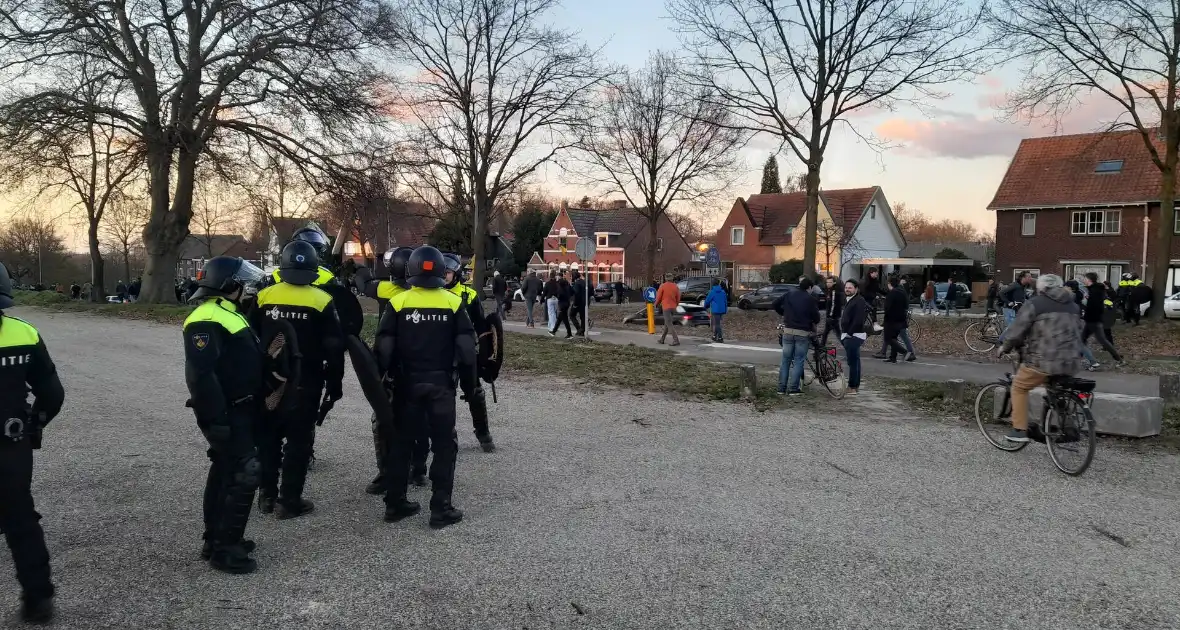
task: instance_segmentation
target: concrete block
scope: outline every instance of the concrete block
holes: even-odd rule
[[[948,379],[944,385],[944,399],[956,402],[963,402],[965,393],[965,381],[962,379]]]
[[[740,374],[739,377],[740,394],[743,399],[747,400],[751,400],[755,398],[757,393],[757,384],[755,366],[750,364],[739,365]]]
[[[1164,398],[1095,392],[1090,410],[1095,418],[1098,433],[1126,437],[1149,437],[1159,435],[1162,426]],[[1045,391],[1042,387],[1030,391],[1029,406],[1029,422],[1037,422],[1041,417]],[[1002,402],[1002,397],[995,397],[994,402],[996,414]]]

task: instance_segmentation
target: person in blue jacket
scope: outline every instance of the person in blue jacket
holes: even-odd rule
[[[728,294],[720,284],[720,280],[714,277],[711,289],[705,299],[704,305],[708,310],[710,314],[711,325],[714,342],[723,342],[722,323],[723,315],[727,312],[728,304]]]

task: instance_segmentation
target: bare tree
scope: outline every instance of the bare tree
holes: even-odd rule
[[[1158,0],[1120,0],[1108,3],[1091,0],[1000,0],[987,13],[987,21],[1013,56],[1024,64],[1021,87],[1009,95],[1008,113],[1050,118],[1056,123],[1085,97],[1095,95],[1118,104],[1122,114],[1109,127],[1136,130],[1160,175],[1160,211],[1152,260],[1143,262],[1150,265],[1155,294],[1150,317],[1162,320],[1164,300],[1170,291],[1167,281],[1174,228],[1177,164],[1180,159],[1180,112],[1176,112],[1180,80],[1180,4]]]
[[[384,36],[391,13],[377,0],[277,0],[118,2],[91,0],[0,0],[0,79],[14,91],[0,106],[0,119],[20,119],[32,112],[85,121],[96,108],[58,85],[60,76],[84,61],[123,87],[115,102],[97,109],[144,148],[149,176],[150,215],[142,236],[149,256],[141,297],[146,302],[173,302],[173,280],[178,248],[188,234],[197,165],[209,155],[243,153],[257,146],[286,155],[305,169],[331,169],[340,146],[350,142],[356,122],[378,122],[380,110],[373,88],[377,80],[375,46]]]
[[[45,269],[60,266],[66,250],[62,237],[57,233],[53,221],[38,216],[27,216],[12,220],[0,234],[0,252],[16,280],[27,277],[30,282],[42,284],[44,280]]]
[[[584,105],[608,76],[596,61],[599,52],[580,44],[574,34],[549,26],[548,12],[557,6],[557,0],[405,0],[394,40],[411,75],[401,82],[399,102],[405,119],[413,126],[414,183],[442,200],[450,197],[456,171],[461,172],[472,218],[475,284],[483,282],[484,233],[501,197],[522,185],[537,169],[570,146],[572,139],[562,132],[580,123]]]
[[[104,237],[111,248],[123,259],[123,280],[130,281],[132,277],[131,270],[132,249],[142,244],[141,239],[145,224],[148,220],[149,212],[146,200],[130,197],[121,197],[110,204],[104,215],[101,227]],[[175,301],[175,293],[172,300]]]
[[[840,225],[829,219],[819,222],[816,229],[817,245],[817,260],[822,260],[821,268],[828,273],[838,275],[845,264],[860,257],[863,253],[863,249],[853,234],[849,233]]]
[[[621,194],[646,220],[649,232],[645,261],[645,277],[654,278],[658,228],[660,220],[674,203],[709,201],[733,184],[741,162],[737,154],[746,140],[727,110],[705,91],[694,89],[688,84],[677,60],[667,53],[654,53],[642,70],[629,73],[604,93],[601,103],[595,103],[575,152],[584,168],[574,170],[586,184],[603,186],[610,192]]]
[[[672,223],[677,229],[686,242],[691,243],[699,242],[705,239],[705,234],[702,222],[690,215],[682,212],[669,212],[668,216]]]
[[[91,265],[92,300],[101,301],[103,293],[104,263],[99,243],[99,228],[108,205],[125,194],[125,189],[139,173],[144,157],[142,146],[134,142],[101,110],[114,105],[119,86],[108,78],[96,77],[89,63],[84,63],[69,75],[71,93],[85,106],[86,117],[79,119],[59,117],[48,112],[31,109],[22,111],[22,116],[0,120],[0,177],[9,187],[32,186],[37,190],[30,203],[55,200],[63,196],[72,209],[81,210],[86,218],[89,254]]]
[[[192,222],[195,231],[191,231],[191,235],[203,244],[207,259],[221,254],[215,254],[213,245],[216,236],[225,234],[227,230],[236,230],[240,228],[242,219],[246,218],[247,212],[238,206],[238,201],[230,194],[225,185],[213,176],[202,177],[194,192],[194,204]]]
[[[807,188],[807,173],[789,173],[784,179],[782,186],[782,193],[791,193],[806,192]]]
[[[974,37],[979,16],[964,9],[958,0],[795,0],[668,0],[669,9],[697,68],[697,80],[717,102],[735,115],[734,127],[778,137],[807,168],[807,202],[804,265],[809,272],[815,265],[818,202],[822,162],[833,130],[839,122],[856,131],[849,116],[859,110],[889,108],[902,101],[942,96],[936,90],[975,73],[982,66],[978,57],[985,44]]]
[[[307,217],[316,196],[301,173],[282,154],[267,154],[252,175],[239,185],[245,197],[246,204],[252,215],[253,224],[260,234],[265,234],[275,219]]]

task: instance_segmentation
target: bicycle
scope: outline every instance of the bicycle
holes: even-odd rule
[[[1000,343],[999,338],[1004,328],[1003,320],[995,309],[988,309],[983,320],[974,322],[967,326],[964,332],[964,340],[969,349],[977,353],[985,353],[991,351]]]
[[[842,399],[847,391],[847,380],[844,374],[843,366],[837,355],[837,349],[833,347],[826,347],[821,344],[821,334],[814,334],[810,336],[811,352],[805,362],[802,384],[808,386],[813,382],[818,379],[832,397],[836,399]]]
[[[866,318],[864,329],[867,335],[862,351],[872,352],[881,349],[884,330],[883,326],[878,329],[879,323],[875,321],[870,313]],[[921,327],[918,319],[914,317],[911,311],[907,310],[906,317],[907,329],[911,343],[916,344],[921,336]],[[874,301],[875,312],[880,316],[884,309],[884,298],[879,296]]]
[[[1028,432],[1031,439],[1046,444],[1051,460],[1060,471],[1071,476],[1083,475],[1092,462],[1096,447],[1096,424],[1091,411],[1095,381],[1068,376],[1052,376],[1046,384],[1040,421],[1035,423],[1030,420]],[[1006,373],[1002,378],[983,387],[977,395],[974,409],[977,426],[987,441],[998,449],[1016,453],[1027,446],[1028,442],[1010,442],[1004,437],[1011,428],[1011,389],[1013,382],[1013,373]],[[1076,454],[1081,460],[1075,465],[1069,465],[1065,458]],[[999,428],[999,437],[989,432],[989,427]],[[989,394],[1000,396],[987,402]]]

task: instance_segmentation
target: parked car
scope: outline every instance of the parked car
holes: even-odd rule
[[[594,287],[594,302],[606,301],[615,302],[615,282],[600,283]],[[643,301],[642,292],[631,287],[624,283],[622,287],[623,301],[625,303]]]
[[[681,302],[703,305],[704,300],[712,286],[713,278],[708,276],[697,276],[683,279],[677,283],[681,296]]]
[[[1164,305],[1164,313],[1166,318],[1173,319],[1180,318],[1180,293],[1177,293],[1165,298]]]
[[[705,308],[695,304],[682,303],[676,308],[672,325],[693,326],[710,326],[709,314]],[[646,324],[647,318],[646,305],[644,309],[624,318],[623,323],[633,323]],[[663,313],[657,310],[654,316],[655,325],[663,326]]]
[[[493,298],[492,283],[492,279],[488,279],[482,291],[482,299],[489,300]],[[512,295],[520,288],[521,284],[519,281],[513,280],[507,280],[507,294]],[[520,302],[524,300],[516,300]]]
[[[965,309],[969,308],[972,302],[972,297],[970,289],[965,283],[957,283],[959,292],[956,298],[956,308],[961,309]],[[935,284],[936,296],[936,303],[939,308],[943,308],[945,303],[946,295],[949,284],[945,282]]]
[[[759,288],[754,291],[743,294],[738,298],[737,305],[739,309],[746,310],[770,310],[775,300],[789,289],[796,285],[784,284],[773,284]]]
[[[125,302],[120,299],[117,295],[110,295],[106,297],[106,302],[110,304],[120,304]]]

